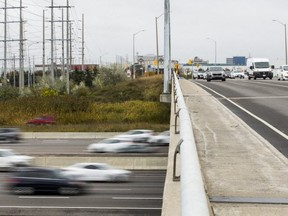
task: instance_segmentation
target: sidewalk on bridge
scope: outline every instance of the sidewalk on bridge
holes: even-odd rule
[[[220,216],[279,216],[288,215],[288,160],[272,146],[269,142],[264,139],[253,130],[249,126],[223,105],[215,98],[196,84],[188,80],[180,79],[180,84],[186,103],[187,108],[189,109],[195,138],[204,179],[208,195],[215,215]],[[171,118],[171,124],[173,124],[174,119]]]

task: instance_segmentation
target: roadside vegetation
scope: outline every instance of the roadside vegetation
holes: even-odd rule
[[[73,74],[74,78],[69,96],[66,93],[66,82],[58,80],[52,88],[48,80],[43,79],[36,85],[32,88],[26,89],[20,94],[18,89],[8,85],[0,87],[0,123],[2,127],[18,127],[24,131],[38,132],[36,131],[75,132],[119,132],[137,128],[148,128],[157,131],[167,130],[169,128],[170,114],[170,104],[159,103],[159,99],[163,88],[163,77],[157,75],[146,77],[142,77],[135,80],[128,79],[123,72],[118,71],[114,68],[104,68],[89,78],[83,73],[77,72]],[[49,126],[27,126],[26,121],[32,118],[46,115],[53,116],[57,124]]]

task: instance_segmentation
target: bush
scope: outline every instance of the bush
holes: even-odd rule
[[[46,115],[54,116],[57,125],[49,127],[51,131],[55,130],[74,131],[76,127],[81,131],[110,131],[125,131],[134,127],[139,127],[148,128],[149,125],[157,125],[158,128],[165,129],[169,128],[170,114],[170,104],[159,103],[159,99],[162,89],[162,76],[155,76],[117,83],[113,88],[105,86],[100,90],[87,88],[82,84],[76,87],[71,90],[72,95],[58,95],[57,91],[46,87],[42,88],[41,95],[32,94],[33,96],[20,97],[0,102],[0,125],[13,125],[18,127],[22,127],[29,131],[40,130],[47,131],[48,129],[44,127],[26,127],[25,122],[29,119],[39,116]],[[102,129],[101,125],[106,125]],[[90,127],[85,126],[90,124]]]
[[[5,85],[0,87],[0,100],[3,101],[9,100],[12,99],[19,97],[20,93],[19,95],[19,91],[18,89],[13,87],[9,85]]]

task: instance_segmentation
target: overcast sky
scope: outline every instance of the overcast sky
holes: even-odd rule
[[[288,22],[288,0],[282,0],[170,0],[171,20],[172,58],[184,63],[197,56],[212,63],[215,57],[214,46],[216,40],[217,48],[217,62],[225,63],[227,57],[237,56],[268,57],[274,65],[285,64],[284,25],[271,21],[274,19],[284,23]],[[132,62],[133,46],[133,34],[143,29],[144,31],[135,36],[135,48],[139,55],[156,54],[155,17],[164,13],[164,0],[70,0],[71,10],[70,15],[73,20],[73,35],[74,41],[73,50],[75,61],[80,63],[81,19],[83,13],[85,20],[85,58],[87,63],[99,63],[100,59],[104,62],[115,62],[117,55]],[[29,45],[30,56],[35,54],[35,61],[41,64],[42,22],[43,9],[46,9],[46,55],[50,56],[50,47],[48,39],[50,39],[50,22],[51,12],[47,7],[51,5],[51,0],[23,0],[25,25],[26,50]],[[159,37],[159,52],[163,55],[164,47],[164,21],[163,16],[158,19]],[[17,39],[18,29],[17,24],[9,24],[9,37]],[[18,10],[12,9],[7,11],[9,20],[17,20]],[[56,38],[61,39],[61,22],[55,24]],[[11,53],[18,55],[17,48],[17,42],[11,42]],[[19,0],[8,0],[8,6],[19,6]],[[67,0],[54,0],[55,5],[66,5]],[[61,20],[61,10],[55,9],[55,19]],[[57,55],[61,57],[61,45],[57,45]],[[3,9],[0,14],[1,21],[4,21]],[[4,8],[4,0],[0,0],[1,4]],[[3,30],[0,38],[3,39]],[[3,49],[3,42],[0,48]]]

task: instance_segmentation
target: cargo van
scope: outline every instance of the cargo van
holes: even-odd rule
[[[274,69],[274,65],[270,67],[269,59],[265,58],[248,58],[247,61],[246,65],[247,67],[248,77],[249,81],[252,77],[255,81],[257,78],[261,78],[265,79],[267,78],[271,79],[273,78],[273,74],[272,69]]]

